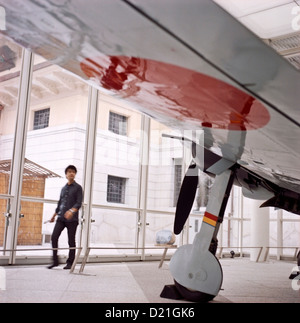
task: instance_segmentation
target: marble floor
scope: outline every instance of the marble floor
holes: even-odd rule
[[[158,268],[159,261],[135,262],[87,264],[83,273],[79,274],[79,264],[75,269],[74,273],[64,270],[62,265],[51,270],[39,265],[17,266],[5,266],[0,268],[0,303],[75,303],[168,303],[190,303],[184,300],[177,301],[159,297],[164,285],[172,284],[173,280],[168,267],[169,262],[165,261],[162,268]],[[223,287],[211,303],[300,303],[300,282],[296,280],[288,280],[289,276],[295,266],[295,263],[286,261],[270,261],[263,263],[252,262],[247,258],[226,258],[220,260],[223,270]]]

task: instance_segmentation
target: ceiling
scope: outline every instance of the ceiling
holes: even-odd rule
[[[48,100],[52,98],[64,97],[80,93],[87,93],[87,85],[78,78],[56,66],[46,62],[35,65],[31,89],[31,105],[40,104],[41,100]],[[0,92],[0,110],[6,107],[11,107],[17,104],[18,94],[18,82],[16,82],[15,75],[12,75],[5,80],[0,81],[1,85]]]
[[[218,0],[213,0],[227,11],[277,51],[283,56],[292,64],[297,68],[300,69],[300,0]]]

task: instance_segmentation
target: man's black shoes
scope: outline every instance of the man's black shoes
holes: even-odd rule
[[[58,266],[58,264],[54,263],[50,265],[46,268],[51,269]]]
[[[54,263],[50,265],[46,268],[51,269],[58,266],[58,263]],[[72,264],[67,263],[65,267],[62,268],[66,270],[71,269],[72,265]]]
[[[67,269],[65,270],[70,269],[71,269],[72,265],[71,264],[67,264],[63,269]]]

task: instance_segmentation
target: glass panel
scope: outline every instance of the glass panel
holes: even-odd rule
[[[148,213],[147,216],[146,237],[145,246],[147,248],[153,248],[154,246],[159,247],[163,247],[162,245],[166,243],[168,244],[179,245],[180,241],[180,237],[173,234],[174,214],[152,213]],[[160,255],[164,252],[160,249],[146,249],[146,255],[150,253],[153,255]],[[176,249],[169,249],[167,254],[170,255],[174,253]]]
[[[9,200],[0,198],[0,247],[2,247],[4,246],[5,236],[6,238],[5,230],[7,223],[6,224],[7,219],[5,216],[5,215],[7,211],[7,205],[8,201]],[[4,254],[0,253],[0,257]]]
[[[18,256],[49,256],[49,264],[52,253],[51,236],[56,222],[50,224],[49,221],[55,211],[56,203],[49,203],[35,202],[29,199],[21,201],[21,216],[19,220],[17,247],[18,250],[16,254]],[[67,229],[64,229],[59,239],[58,244],[58,248],[68,248],[68,244]],[[80,247],[81,226],[79,225],[76,232],[76,246]],[[63,250],[59,250],[57,255],[66,258],[68,254],[68,249]]]
[[[95,165],[93,192],[93,204],[99,205],[120,206],[120,204],[125,207],[136,208],[137,206],[139,169],[139,144],[141,122],[141,118],[140,114],[129,109],[124,103],[101,93],[99,94],[98,119]],[[127,121],[127,125],[126,136],[114,133],[109,130],[110,118],[111,111],[115,114],[123,116]]]
[[[300,245],[300,220],[298,215],[290,213],[283,211],[283,220],[282,227],[283,241],[283,245],[282,254],[286,256],[293,256],[295,252],[295,247],[299,247]],[[272,253],[276,252],[273,248]],[[288,248],[291,247],[293,248]]]
[[[179,140],[173,139],[166,137],[162,137],[163,134],[170,134],[178,136],[181,135],[151,119],[150,151],[148,183],[148,195],[147,208],[151,210],[159,210],[171,212],[175,212],[175,208],[179,191],[181,180],[181,174],[179,174],[179,170],[181,170],[183,155],[183,148]]]
[[[146,240],[146,247],[150,248],[161,242],[159,236],[163,237],[169,233],[172,235],[174,222],[175,208],[177,201],[181,184],[182,174],[181,175],[183,156],[183,148],[180,141],[162,136],[164,134],[180,136],[178,133],[151,119],[150,152],[147,200],[147,209],[152,211],[147,213]],[[156,250],[146,250],[146,254],[162,254],[162,250],[158,249]],[[173,243],[179,245],[180,240],[178,235]],[[176,249],[170,249],[167,254],[171,254]],[[158,212],[153,213],[153,209]]]
[[[90,247],[100,249],[91,249],[90,255],[118,255],[137,254],[141,253],[141,250],[136,251],[136,247],[137,225],[137,212],[119,210],[107,209],[93,208],[92,213],[92,221],[90,235]]]
[[[82,186],[83,176],[84,158],[87,112],[88,106],[88,86],[61,68],[50,64],[38,56],[34,56],[34,69],[32,81],[31,101],[27,135],[22,190],[22,210],[24,217],[20,222],[18,245],[41,245],[43,240],[42,233],[43,198],[55,202],[59,199],[61,188],[67,183],[64,171],[68,165],[75,165],[77,169],[76,181]],[[24,225],[31,217],[35,218],[35,224]],[[49,219],[55,212],[55,204],[48,216]],[[29,202],[23,197],[30,197],[35,202]],[[37,198],[42,199],[41,203],[37,203]]]
[[[31,95],[31,102],[26,146],[24,175],[23,178],[24,183],[22,191],[22,196],[31,196],[57,200],[62,186],[66,183],[64,171],[68,165],[73,164],[77,167],[78,172],[76,176],[76,181],[81,184],[83,175],[83,169],[85,142],[86,122],[88,102],[88,89],[87,85],[61,68],[50,64],[39,56],[35,56],[34,61],[34,68]],[[39,193],[35,187],[31,191],[29,183],[40,183]]]
[[[145,256],[155,255],[160,257],[163,252],[161,244],[166,240],[167,243],[179,244],[179,237],[175,237],[173,230],[175,207],[178,197],[181,180],[181,169],[183,154],[182,144],[177,140],[161,136],[165,134],[179,135],[175,132],[154,120],[151,120],[150,137],[149,165],[148,172],[147,201],[147,208],[145,240]],[[169,249],[168,255],[173,254],[176,249]],[[157,213],[152,211],[157,209]]]
[[[0,194],[7,194],[8,192],[12,155],[17,111],[18,97],[22,51],[21,47],[11,42],[0,35],[0,130]]]

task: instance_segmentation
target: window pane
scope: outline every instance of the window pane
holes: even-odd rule
[[[18,232],[18,245],[35,246],[43,246],[53,231],[48,232],[46,237],[44,233],[45,228],[44,219],[49,220],[55,212],[56,202],[59,198],[61,189],[67,182],[64,171],[68,165],[75,165],[78,171],[75,179],[81,186],[83,181],[83,173],[86,127],[86,122],[88,103],[88,86],[77,78],[66,72],[59,67],[51,64],[38,56],[34,56],[34,69],[32,81],[30,107],[26,140],[25,159],[22,186],[22,212],[25,217],[20,219],[20,226]],[[45,208],[44,202],[35,200],[44,198],[48,199],[54,202]],[[48,224],[49,228],[53,229],[53,225]],[[58,246],[64,246],[61,242]]]
[[[52,216],[55,210],[56,204],[52,203],[32,202],[34,201],[23,200],[21,203],[21,214],[23,215],[19,220],[17,247],[17,256],[31,256],[35,257],[44,256],[48,256],[49,258],[44,259],[45,262],[51,262],[52,250],[43,250],[52,248],[51,237],[55,224],[47,222]],[[67,230],[64,230],[59,239],[58,248],[67,248],[58,251],[59,258],[67,258],[68,254],[68,239]],[[76,232],[76,246],[79,247],[80,241],[81,226],[79,225]]]
[[[23,181],[22,196],[36,196],[49,199],[58,200],[61,188],[66,182],[64,170],[68,165],[76,165],[78,172],[75,180],[80,184],[82,184],[84,158],[86,123],[88,100],[88,86],[77,78],[68,73],[61,68],[51,64],[35,54],[34,59],[34,70],[32,80],[29,121],[26,141],[25,162]],[[32,189],[28,189],[28,185],[32,185]],[[39,193],[35,186],[39,186]]]
[[[22,57],[22,48],[0,35],[0,129],[0,210],[0,245],[2,248],[5,244],[6,232],[8,222],[6,217],[4,216],[8,210],[9,200],[1,195],[9,193],[9,186],[11,171],[11,162],[13,151],[15,128],[17,113],[18,97],[20,76],[20,72]],[[0,258],[5,257],[1,251]]]
[[[109,130],[113,132],[114,133],[121,135],[127,135],[127,117],[124,116],[110,111],[109,120]]]
[[[49,122],[50,108],[46,108],[48,109],[39,110],[34,112],[34,126],[33,128],[34,130],[41,129],[45,128],[49,126]]]
[[[181,173],[180,169],[181,167],[180,163],[183,157],[183,148],[181,142],[178,140],[161,136],[164,134],[172,134],[177,136],[180,135],[163,125],[151,119],[150,150],[149,170],[148,181],[148,195],[147,208],[151,210],[158,210],[170,212],[175,212],[175,207],[181,184]]]
[[[94,166],[93,201],[93,205],[112,205],[109,203],[124,203],[126,207],[137,208],[137,202],[139,178],[139,166],[141,123],[141,116],[138,112],[131,110],[124,102],[99,92],[98,105],[98,119],[96,145],[95,168]],[[108,129],[110,115],[111,111],[116,111],[117,114],[122,116],[126,115],[130,121],[127,127],[127,136],[117,136]],[[112,185],[108,185],[108,176],[120,178],[123,178],[123,183]],[[123,184],[123,191],[121,188]],[[108,190],[110,191],[109,197]]]
[[[107,194],[107,200],[108,202],[121,203],[125,204],[125,191],[126,179],[124,178],[116,177],[108,175]]]
[[[136,246],[136,230],[137,216],[136,212],[120,211],[120,210],[93,208],[93,221],[91,225],[90,247],[95,248],[101,248],[99,249],[92,249],[89,255],[120,255],[141,253],[141,250],[134,249]],[[122,249],[124,248],[130,248],[128,249]]]
[[[7,219],[4,215],[6,214],[7,210],[7,206],[8,200],[6,199],[0,199],[0,246],[2,247],[4,244],[6,226],[7,226]],[[0,253],[0,258],[1,260],[2,253]]]
[[[15,128],[17,112],[18,98],[22,50],[19,46],[11,42],[0,35],[0,130],[0,194],[8,194],[12,155],[13,149]]]
[[[139,180],[139,161],[140,149],[141,117],[140,113],[130,109],[124,102],[99,92],[98,103],[98,120],[97,131],[95,164],[93,181],[93,210],[92,214],[94,222],[91,225],[91,247],[106,247],[111,248],[118,247],[128,247],[132,248],[136,247],[138,230],[138,214],[134,211],[122,210],[122,208],[137,208]],[[111,111],[116,111],[116,113],[127,118],[128,122],[126,132],[126,136],[118,136],[108,129],[109,125]],[[102,249],[100,250],[91,250],[91,254],[114,254],[123,255],[128,253],[136,255],[137,251],[134,249],[123,250]],[[100,208],[104,205],[105,209]]]
[[[160,246],[159,245],[157,239],[161,234],[162,230],[172,234],[173,230],[174,221],[174,217],[172,214],[148,213],[147,216],[147,221],[148,225],[146,227],[146,236],[145,247],[151,248],[156,245]],[[174,245],[179,245],[180,240],[179,236],[172,235],[173,240],[172,241]],[[157,254],[163,254],[161,249],[153,250],[146,250],[146,253]],[[168,255],[172,254],[177,250],[175,249],[168,250]]]

